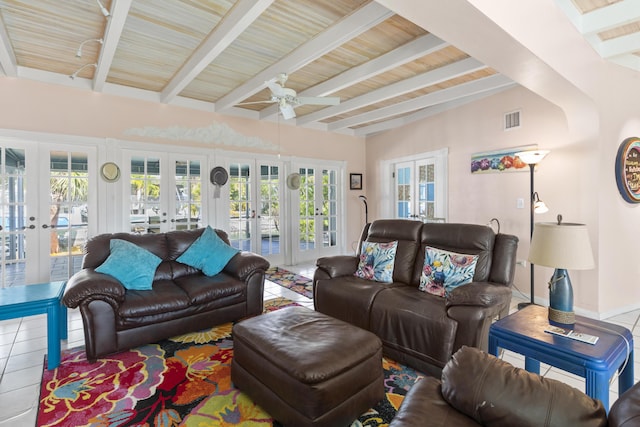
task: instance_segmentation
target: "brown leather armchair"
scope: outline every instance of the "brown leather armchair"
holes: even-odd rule
[[[608,417],[601,402],[564,383],[525,371],[475,348],[462,347],[452,358],[443,370],[441,379],[426,377],[415,384],[409,391],[389,427],[473,427],[477,426],[504,427],[520,426],[579,427],[636,427],[640,426],[640,382],[623,394],[612,406]]]
[[[454,352],[464,345],[488,350],[488,330],[493,319],[508,314],[515,267],[518,238],[514,236],[494,233],[488,226],[469,224],[429,223],[407,220],[378,220],[365,226],[360,241],[379,242],[398,241],[395,257],[392,283],[380,283],[353,276],[358,264],[358,256],[334,256],[317,259],[314,281],[314,304],[316,310],[375,333],[382,340],[384,354],[390,358],[424,372],[439,376],[442,369]],[[448,251],[478,256],[473,282],[458,287],[443,298],[418,290],[427,245]]]

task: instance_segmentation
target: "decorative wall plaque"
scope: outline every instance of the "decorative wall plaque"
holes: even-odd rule
[[[631,137],[625,139],[621,144],[617,152],[615,169],[617,186],[620,193],[624,200],[630,203],[640,203],[640,138],[636,137]]]

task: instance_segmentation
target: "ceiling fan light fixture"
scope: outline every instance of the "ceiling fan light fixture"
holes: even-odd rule
[[[295,118],[296,116],[293,106],[291,104],[284,102],[285,103],[280,103],[279,107],[283,117],[286,121],[292,118]]]

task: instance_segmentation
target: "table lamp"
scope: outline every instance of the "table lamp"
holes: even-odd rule
[[[558,215],[558,223],[535,223],[528,260],[534,264],[556,268],[549,282],[549,322],[554,325],[572,329],[575,322],[575,314],[573,310],[573,290],[567,269],[590,269],[595,267],[587,228],[585,224],[562,223],[562,216]]]

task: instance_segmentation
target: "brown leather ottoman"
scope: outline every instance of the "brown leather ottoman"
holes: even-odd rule
[[[238,322],[233,328],[234,353],[231,372],[233,383],[267,411],[273,418],[286,426],[347,426],[384,397],[381,341],[374,334],[342,321],[303,307],[290,307]]]

